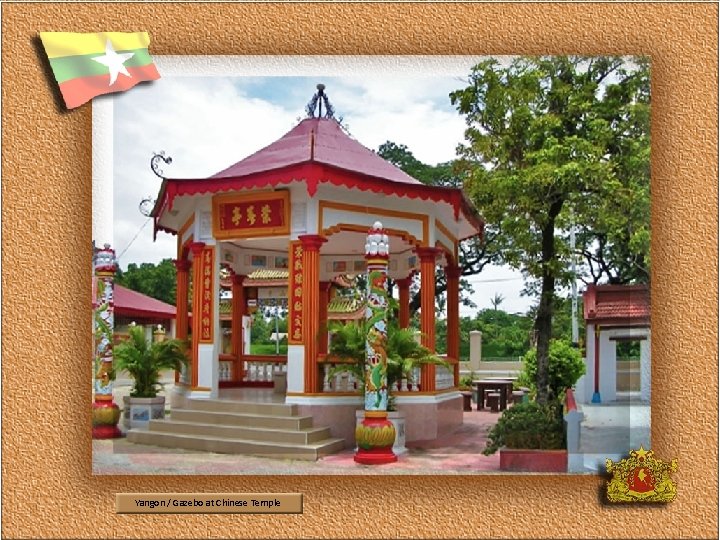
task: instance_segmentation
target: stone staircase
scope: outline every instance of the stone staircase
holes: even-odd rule
[[[130,429],[127,434],[127,440],[134,443],[217,453],[241,454],[280,459],[315,460],[343,449],[345,440],[331,437],[329,427],[313,427],[312,416],[299,416],[295,405],[217,400],[188,400],[186,408],[173,408],[169,419],[150,421],[147,429]]]

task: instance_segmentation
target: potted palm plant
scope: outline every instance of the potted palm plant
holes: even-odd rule
[[[135,382],[129,396],[124,396],[124,424],[126,428],[146,427],[151,419],[164,418],[165,408],[165,397],[156,395],[162,388],[160,381],[161,372],[167,370],[179,371],[187,365],[186,346],[182,340],[171,339],[155,342],[148,340],[142,327],[134,326],[129,329],[129,338],[114,348],[114,372],[126,371]]]
[[[409,329],[401,329],[393,319],[388,324],[388,338],[386,343],[388,399],[388,419],[395,425],[396,437],[393,451],[396,455],[405,451],[405,414],[397,410],[394,392],[409,387],[417,390],[419,381],[414,380],[413,375],[416,368],[426,364],[434,364],[449,367],[448,363],[417,342],[413,331]],[[358,322],[332,323],[329,328],[332,335],[329,348],[329,356],[337,361],[334,367],[328,371],[327,378],[331,380],[338,374],[351,373],[360,384],[358,390],[364,394],[366,350],[366,327],[364,321]],[[365,413],[361,410],[356,413],[357,421],[361,422]]]

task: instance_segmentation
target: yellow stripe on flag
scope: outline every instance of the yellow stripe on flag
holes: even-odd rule
[[[49,59],[54,58],[97,53],[101,54],[105,52],[106,42],[110,40],[115,51],[131,50],[149,48],[149,36],[147,32],[126,33],[118,32],[83,33],[61,32],[40,32],[40,37]]]

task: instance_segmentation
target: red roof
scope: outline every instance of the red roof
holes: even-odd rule
[[[166,319],[174,319],[176,314],[176,307],[116,284],[114,287],[114,310],[116,315],[127,317],[142,317]]]
[[[425,185],[382,158],[346,134],[338,122],[331,118],[309,118],[302,121],[282,137],[268,146],[214,175],[203,179],[164,179],[153,212],[155,231],[162,230],[173,233],[178,232],[160,222],[162,217],[173,208],[173,201],[177,197],[250,189],[272,188],[300,180],[305,181],[310,197],[314,196],[320,183],[326,183],[389,195],[448,203],[453,207],[456,220],[461,212],[470,224],[474,232],[464,234],[464,238],[483,232],[483,221],[460,189]]]
[[[386,161],[375,153],[347,135],[335,119],[309,118],[302,121],[282,137],[268,146],[214,175],[210,178],[229,178],[249,175],[313,161],[345,170],[396,182],[408,184],[422,184],[394,165]]]
[[[632,325],[650,325],[650,299],[647,285],[589,285],[583,296],[584,304],[584,317],[586,322],[595,324]]]

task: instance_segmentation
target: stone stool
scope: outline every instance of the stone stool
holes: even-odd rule
[[[461,394],[463,398],[463,410],[466,411],[472,411],[471,398],[472,400],[472,392],[466,391],[462,391]]]
[[[500,394],[499,392],[490,392],[486,394],[487,400],[487,404],[491,411],[496,413],[499,412],[499,408]]]
[[[512,392],[511,400],[513,404],[521,403],[525,394],[522,390],[518,390]]]

